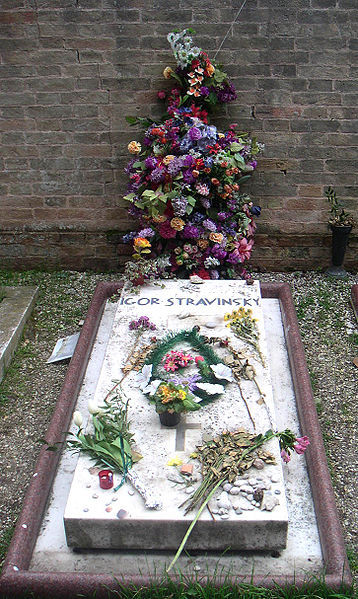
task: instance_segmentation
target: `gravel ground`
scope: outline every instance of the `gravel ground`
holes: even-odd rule
[[[45,273],[7,273],[0,271],[0,285],[39,285],[40,296],[8,373],[0,386],[0,563],[21,507],[40,447],[38,439],[44,436],[67,370],[67,363],[47,364],[46,362],[58,338],[77,332],[86,313],[96,285],[101,280],[118,280],[118,275],[69,272]],[[263,281],[284,281],[290,284],[295,304],[319,417],[338,508],[352,570],[357,581],[358,575],[358,516],[357,487],[358,455],[356,449],[358,442],[358,419],[357,368],[353,363],[353,358],[358,355],[358,326],[350,302],[351,285],[358,284],[358,275],[349,275],[345,280],[335,280],[317,272],[269,273],[253,275]]]

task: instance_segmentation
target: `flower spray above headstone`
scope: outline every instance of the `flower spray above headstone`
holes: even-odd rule
[[[204,51],[193,45],[189,30],[170,33],[168,38],[178,65],[174,71],[171,67],[164,68],[163,77],[176,83],[170,91],[159,91],[158,98],[166,102],[167,112],[160,122],[127,116],[129,124],[140,124],[146,128],[143,142],[131,141],[127,148],[133,156],[126,169],[130,182],[126,199],[130,203],[129,214],[140,222],[138,228],[124,236],[123,241],[134,244],[134,260],[127,264],[126,272],[129,279],[139,284],[153,278],[197,275],[204,279],[247,277],[243,263],[250,257],[255,229],[254,216],[260,215],[260,208],[252,204],[248,195],[241,192],[241,186],[251,175],[257,164],[256,157],[264,147],[246,133],[239,132],[237,124],[232,123],[227,131],[221,132],[213,125],[209,125],[209,113],[219,105],[234,101],[237,97],[235,89],[224,72]]]

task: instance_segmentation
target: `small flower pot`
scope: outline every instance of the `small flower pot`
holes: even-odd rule
[[[159,418],[162,425],[168,427],[173,427],[178,425],[181,419],[181,414],[176,412],[171,413],[171,412],[166,411],[166,412],[159,413]]]
[[[347,273],[346,272],[342,265],[343,265],[346,250],[348,242],[349,235],[352,229],[352,226],[339,226],[331,225],[332,235],[332,266],[326,270],[326,274],[333,276],[340,277],[345,277]]]

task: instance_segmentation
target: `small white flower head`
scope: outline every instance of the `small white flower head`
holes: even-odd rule
[[[145,387],[147,387],[148,384],[150,380],[152,373],[152,364],[150,365],[144,365],[141,371],[137,373],[134,383],[137,386],[143,391]]]
[[[196,383],[196,387],[204,391],[210,395],[214,395],[223,393],[224,392],[224,388],[223,386],[218,384],[202,383]]]
[[[90,399],[88,402],[88,410],[90,414],[95,415],[99,414],[101,412],[101,408],[96,405],[95,401]]]
[[[231,368],[230,368],[226,365],[222,363],[221,363],[214,365],[210,365],[211,370],[214,372],[216,378],[219,379],[224,379],[228,381],[233,381],[232,373]]]
[[[80,411],[76,410],[73,414],[73,423],[79,428],[81,428],[82,427],[83,419],[82,415]]]

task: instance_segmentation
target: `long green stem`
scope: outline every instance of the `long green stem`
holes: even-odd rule
[[[192,531],[202,512],[219,486],[221,485],[224,479],[221,479],[215,486],[209,494],[204,502],[198,511],[195,517],[191,523],[177,551],[174,557],[167,570],[167,574],[171,570],[180,556],[189,537]]]

